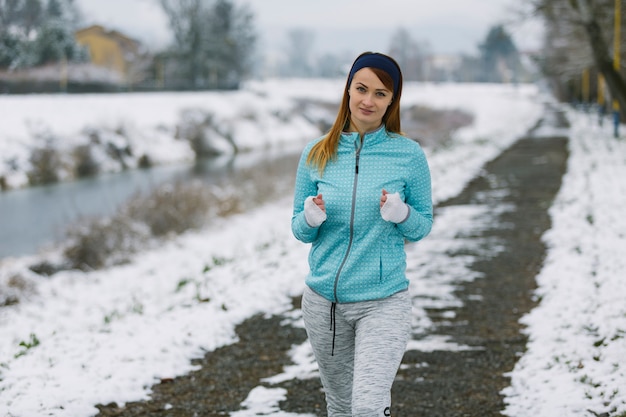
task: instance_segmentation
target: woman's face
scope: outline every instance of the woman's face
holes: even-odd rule
[[[392,91],[388,90],[380,80],[370,68],[362,68],[354,74],[349,90],[349,107],[351,114],[350,122],[351,129],[363,133],[374,130],[382,124],[382,120],[385,113],[392,100]]]

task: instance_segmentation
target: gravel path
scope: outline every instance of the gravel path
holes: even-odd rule
[[[440,204],[437,208],[479,204],[493,207],[498,220],[481,232],[476,238],[497,240],[504,250],[488,257],[477,252],[471,269],[480,273],[482,277],[469,282],[458,282],[455,296],[463,302],[463,306],[446,309],[434,309],[428,312],[435,325],[435,334],[450,336],[450,341],[475,348],[470,350],[424,352],[413,350],[407,351],[393,389],[393,416],[465,417],[481,417],[500,416],[504,406],[500,391],[509,384],[506,373],[512,370],[517,359],[525,347],[526,340],[518,320],[534,306],[532,292],[546,252],[541,236],[550,226],[550,219],[547,211],[559,189],[567,161],[567,137],[529,137],[519,140],[497,158],[485,165],[482,175],[474,179],[460,195]],[[284,366],[289,364],[288,349],[306,340],[304,329],[285,324],[282,317],[253,317],[237,327],[240,342],[211,352],[195,362],[199,370],[178,378],[164,381],[154,386],[151,400],[126,404],[120,408],[115,404],[99,405],[99,416],[167,416],[176,417],[207,416],[228,416],[230,412],[237,410],[253,388],[262,385],[261,379],[281,373]],[[281,411],[326,416],[320,382],[316,379],[294,379],[277,385],[289,391],[286,400],[281,403]],[[567,122],[557,113],[558,126],[563,127]],[[511,210],[496,210],[504,205],[510,206]],[[294,299],[294,308],[299,308],[299,299]]]

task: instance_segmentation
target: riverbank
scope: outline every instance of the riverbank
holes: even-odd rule
[[[212,155],[230,155],[299,145],[325,132],[332,123],[344,80],[314,79],[276,79],[250,82],[237,91],[215,92],[88,94],[77,95],[59,94],[0,96],[0,112],[3,116],[3,128],[0,134],[0,190],[4,191],[38,185],[56,183],[138,168],[185,162]],[[403,99],[407,132],[411,137],[420,138],[426,143],[440,142],[460,128],[469,124],[477,131],[491,125],[484,117],[485,99],[471,96],[478,91],[487,92],[494,105],[510,94],[537,95],[537,87],[530,85],[423,84],[408,82],[405,87]],[[437,126],[428,126],[429,122],[440,122]],[[445,110],[443,117],[437,110]]]

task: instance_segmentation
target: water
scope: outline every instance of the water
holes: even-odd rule
[[[297,162],[297,154],[292,151],[276,154],[262,154],[239,156],[232,160],[220,159],[205,160],[193,165],[184,164],[156,167],[143,170],[131,170],[120,173],[103,175],[88,179],[4,192],[0,192],[0,259],[11,256],[29,255],[62,241],[67,226],[83,218],[110,215],[132,196],[138,193],[146,193],[160,185],[199,178],[209,183],[229,183],[249,187],[266,187],[270,184],[279,184],[283,187],[292,182]]]

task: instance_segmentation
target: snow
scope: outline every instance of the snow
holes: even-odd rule
[[[3,126],[0,138],[0,174],[10,189],[27,185],[27,171],[31,170],[30,149],[51,146],[69,155],[76,146],[90,144],[100,156],[99,160],[103,172],[119,171],[125,168],[118,161],[105,157],[110,144],[118,149],[131,149],[133,154],[124,161],[127,167],[136,167],[140,158],[145,155],[155,164],[190,161],[196,158],[189,141],[177,138],[177,130],[183,128],[191,115],[196,119],[208,119],[211,125],[219,126],[219,132],[213,132],[222,142],[216,141],[225,151],[226,136],[237,138],[240,150],[250,150],[302,140],[318,134],[314,126],[303,121],[302,116],[287,117],[292,111],[293,103],[283,97],[269,99],[250,90],[202,93],[160,93],[2,96],[0,100],[0,112]]]
[[[202,230],[191,232],[137,255],[130,264],[93,272],[65,271],[44,280],[27,267],[42,254],[0,260],[0,289],[17,275],[35,288],[17,303],[0,309],[0,415],[88,417],[97,413],[96,404],[122,403],[149,398],[151,385],[193,370],[192,359],[236,341],[235,325],[256,314],[285,314],[292,325],[302,326],[298,311],[291,311],[291,297],[302,293],[308,246],[296,241],[290,232],[291,199],[289,195],[254,210],[218,220]],[[537,278],[539,305],[522,319],[529,337],[528,349],[511,372],[511,386],[505,389],[505,414],[517,417],[590,415],[588,411],[626,414],[626,302],[625,270],[626,222],[622,214],[626,201],[626,141],[613,139],[610,126],[599,127],[590,115],[569,110],[570,159],[562,188],[550,210],[553,226],[544,236],[548,251],[545,266]],[[240,92],[212,93],[0,97],[0,114],[4,115],[0,144],[1,164],[11,156],[22,169],[0,172],[19,185],[27,164],[27,151],[38,144],[38,130],[59,138],[60,146],[81,141],[84,130],[125,127],[125,139],[165,160],[190,157],[173,133],[184,109],[198,109],[217,118],[241,146],[258,149],[302,144],[320,134],[312,122],[292,114],[303,97],[336,104],[340,97],[343,80],[270,80],[253,82]],[[547,97],[534,86],[427,84],[406,84],[402,105],[416,104],[468,110],[475,115],[474,124],[457,132],[449,146],[426,150],[433,177],[435,203],[459,193],[487,162],[529,130],[543,113]],[[425,308],[459,305],[453,293],[456,282],[480,278],[470,272],[471,257],[446,257],[452,248],[486,246],[495,253],[501,249],[496,242],[488,246],[472,237],[477,229],[489,227],[497,213],[480,206],[442,208],[429,238],[407,247],[409,262],[407,266],[414,302],[413,332],[425,336],[432,327]],[[251,391],[241,410],[230,413],[239,417],[259,415],[293,417],[306,415],[281,412],[277,404],[287,393],[273,385],[292,378],[310,378],[318,375],[307,341],[291,349],[292,364]],[[411,342],[409,349],[469,350],[435,334]],[[158,138],[147,147],[145,142],[159,132]]]
[[[543,270],[537,277],[540,304],[522,320],[530,339],[527,352],[523,355],[512,373],[512,386],[503,391],[507,396],[507,415],[514,416],[550,415],[557,416],[588,415],[586,409],[596,413],[609,412],[621,415],[626,412],[626,314],[626,259],[626,221],[622,213],[626,203],[626,141],[614,139],[607,131],[599,129],[591,119],[570,112],[572,123],[568,171],[556,200],[550,210],[553,226],[543,237],[549,249]]]

